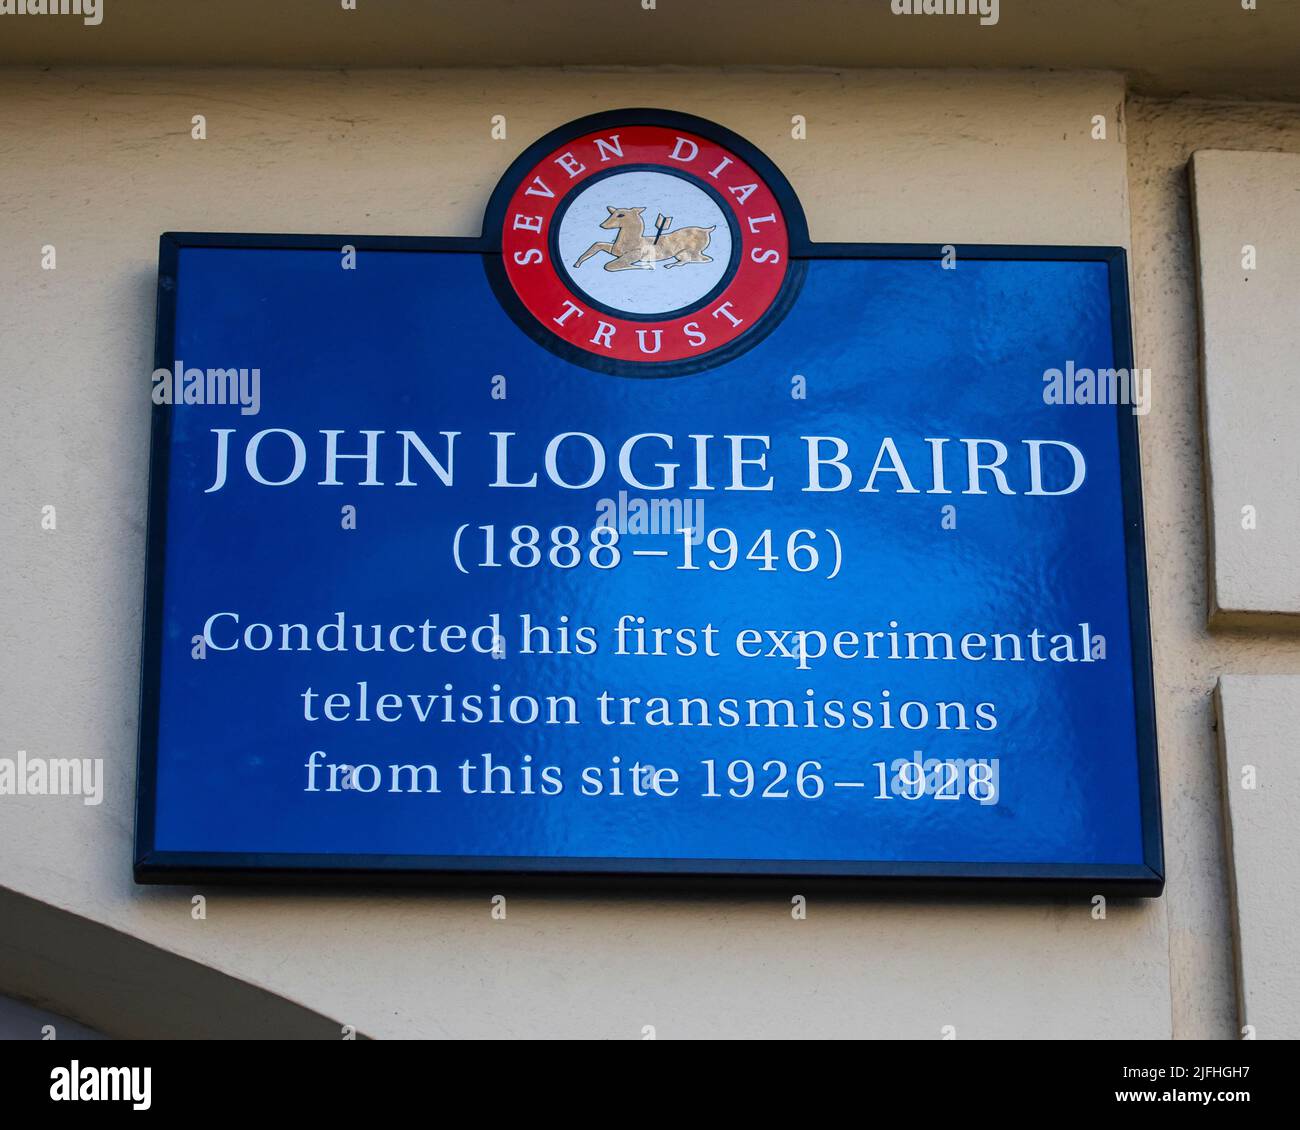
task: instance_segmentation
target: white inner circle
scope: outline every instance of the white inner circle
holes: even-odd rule
[[[577,289],[613,310],[649,315],[666,313],[696,303],[717,286],[727,270],[732,251],[731,233],[723,211],[707,192],[681,177],[654,171],[632,171],[611,175],[580,191],[563,216],[556,241],[563,268]],[[596,250],[577,267],[578,260],[596,244],[607,245]],[[660,217],[668,217],[668,224],[661,226]]]

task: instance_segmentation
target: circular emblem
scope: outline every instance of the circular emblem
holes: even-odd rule
[[[643,377],[674,376],[719,365],[761,340],[787,310],[802,273],[791,249],[807,238],[793,192],[771,163],[742,139],[700,119],[656,111],[628,111],[594,116],[548,135],[518,159],[492,195],[484,236],[499,243],[499,257],[487,257],[496,291],[523,330],[546,347],[579,364],[606,372]]]

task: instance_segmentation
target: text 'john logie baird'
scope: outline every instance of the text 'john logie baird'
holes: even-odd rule
[[[1037,438],[1013,440],[956,437],[874,438],[868,442],[827,435],[803,435],[784,442],[801,444],[799,464],[807,469],[797,489],[811,493],[866,493],[1060,496],[1075,493],[1085,482],[1086,464],[1081,450],[1064,440]],[[768,470],[773,438],[765,435],[637,433],[612,446],[586,431],[563,431],[538,444],[509,431],[492,431],[480,440],[491,457],[489,488],[534,489],[544,482],[569,491],[590,489],[614,479],[637,491],[775,491],[777,478]],[[265,487],[284,487],[301,482],[318,486],[411,487],[429,484],[450,488],[457,484],[457,454],[469,440],[454,430],[421,435],[412,430],[323,430],[305,436],[285,428],[269,428],[245,435],[232,428],[213,429],[214,480],[204,493],[220,491],[237,475]]]

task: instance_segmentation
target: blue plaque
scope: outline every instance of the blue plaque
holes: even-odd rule
[[[549,134],[520,157],[491,196],[481,239],[165,234],[161,250],[135,874],[142,883],[238,877],[496,878],[743,883],[780,877],[815,883],[1159,894],[1163,883],[1136,423],[1131,405],[1093,402],[1080,375],[1132,373],[1124,252],[1113,248],[830,245],[810,243],[796,196],[772,164],[743,140],[701,119],[645,110],[596,115]]]

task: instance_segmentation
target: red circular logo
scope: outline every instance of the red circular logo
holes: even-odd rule
[[[610,371],[652,376],[708,365],[697,359],[728,356],[775,311],[790,273],[790,232],[776,191],[735,149],[692,130],[635,122],[582,133],[531,160],[506,200],[500,222],[502,264],[509,289],[549,339],[546,344],[577,362]]]

